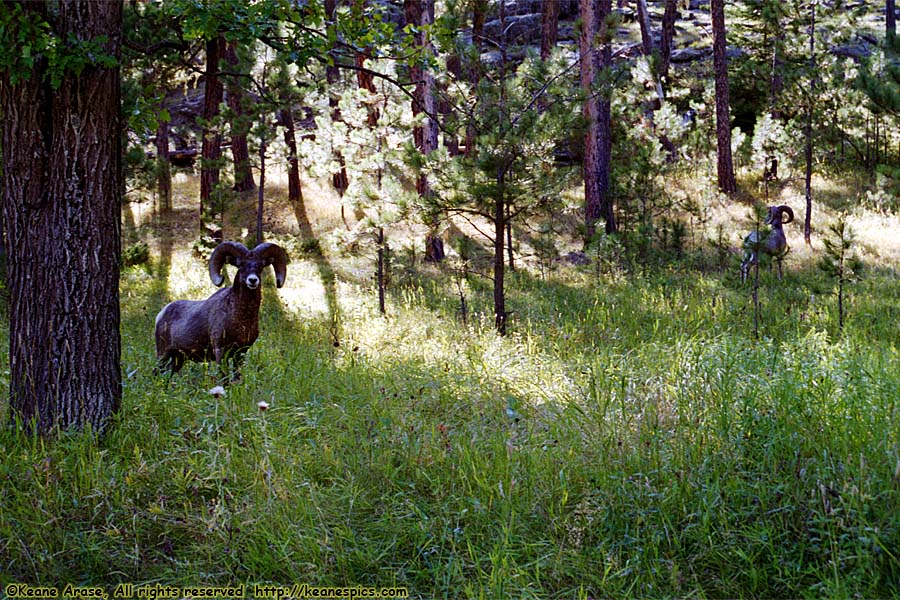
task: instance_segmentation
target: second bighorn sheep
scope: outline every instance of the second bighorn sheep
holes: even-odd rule
[[[778,264],[778,277],[782,278],[782,261],[788,250],[787,240],[782,225],[792,222],[794,218],[794,214],[791,208],[785,204],[778,206],[769,206],[765,223],[771,226],[771,230],[767,233],[760,231],[754,231],[745,237],[743,244],[745,254],[740,266],[742,283],[746,282],[751,267],[759,262],[760,253],[770,256]]]
[[[276,278],[276,287],[281,288],[285,281],[288,258],[283,248],[271,243],[263,243],[250,250],[241,243],[226,241],[215,248],[209,259],[209,275],[214,285],[219,286],[225,281],[222,272],[226,263],[237,267],[233,285],[218,291],[204,301],[177,300],[166,305],[156,317],[155,337],[158,369],[178,372],[186,360],[201,361],[214,360],[224,369],[223,360],[228,359],[233,365],[233,377],[237,377],[245,353],[258,337],[261,296],[262,270],[272,264]]]

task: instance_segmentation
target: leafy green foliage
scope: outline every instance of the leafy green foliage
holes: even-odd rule
[[[50,32],[49,24],[34,12],[24,12],[22,4],[4,4],[0,10],[0,40],[4,48],[12,50],[2,53],[1,68],[8,74],[11,85],[16,85],[20,80],[30,78],[34,68],[36,59],[53,44],[53,38]]]
[[[149,246],[144,242],[138,242],[123,249],[122,254],[122,266],[127,267],[144,264],[148,262],[150,257]]]
[[[24,10],[22,3],[4,3],[0,9],[0,47],[5,48],[0,54],[0,71],[7,74],[10,84],[15,85],[20,81],[30,79],[36,71],[41,72],[55,90],[59,87],[66,76],[79,76],[87,65],[110,69],[117,66],[117,59],[108,52],[109,37],[103,35],[87,40],[79,39],[71,33],[65,40],[57,34],[38,10]],[[43,69],[38,71],[37,67],[42,65]]]

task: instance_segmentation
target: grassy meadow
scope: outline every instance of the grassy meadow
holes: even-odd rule
[[[751,287],[739,285],[737,253],[726,255],[722,269],[704,241],[673,260],[573,265],[563,261],[543,277],[528,261],[508,280],[511,335],[501,339],[493,333],[489,280],[474,275],[462,285],[468,304],[467,323],[461,321],[458,286],[450,268],[414,261],[397,233],[386,317],[378,315],[371,248],[349,256],[326,241],[341,219],[326,196],[306,189],[311,223],[324,241],[322,256],[291,252],[286,287],[277,291],[269,275],[264,288],[259,339],[248,354],[242,381],[213,396],[214,372],[193,364],[170,380],[154,377],[153,323],[159,308],[174,298],[203,298],[213,291],[203,262],[190,256],[194,181],[179,182],[175,215],[161,221],[139,205],[126,209],[125,244],[142,238],[151,246],[151,262],[122,271],[123,407],[108,435],[98,442],[75,432],[52,441],[0,430],[0,591],[11,582],[51,585],[302,583],[318,586],[402,586],[415,598],[783,597],[891,597],[900,587],[900,352],[897,218],[860,210],[851,219],[867,269],[863,280],[850,286],[846,329],[839,333],[832,285],[816,267],[822,244],[805,249],[799,220],[785,228],[792,251],[782,281],[761,269],[759,339],[754,338]],[[293,234],[290,209],[273,199],[266,227],[286,239]],[[736,252],[747,206],[717,208]],[[3,353],[0,411],[6,416],[8,357]],[[253,217],[229,220],[226,236],[234,238]],[[841,195],[838,183],[819,181],[823,197]],[[9,335],[3,315],[2,348]]]

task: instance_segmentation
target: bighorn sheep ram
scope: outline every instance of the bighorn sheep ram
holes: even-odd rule
[[[785,234],[782,225],[792,222],[794,218],[794,214],[791,208],[785,204],[777,206],[769,206],[765,222],[773,228],[767,233],[755,230],[745,237],[743,244],[745,252],[740,268],[741,272],[741,282],[745,283],[752,265],[758,264],[760,253],[771,256],[778,266],[778,277],[782,278],[782,261],[787,252],[788,248]]]
[[[223,359],[233,362],[233,377],[238,377],[244,354],[255,341],[259,333],[259,311],[261,300],[261,273],[266,266],[272,265],[276,276],[276,287],[281,288],[285,280],[288,257],[283,248],[271,243],[263,243],[250,250],[241,243],[226,241],[215,248],[209,259],[209,275],[214,285],[219,286],[225,281],[222,272],[226,263],[237,267],[233,285],[218,291],[203,301],[176,300],[166,305],[156,317],[155,335],[158,369],[177,373],[182,367],[185,360],[206,361],[213,359],[224,369]]]

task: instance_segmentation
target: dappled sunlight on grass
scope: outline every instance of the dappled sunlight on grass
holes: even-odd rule
[[[900,263],[900,215],[884,215],[869,211],[857,210],[848,217],[847,221],[858,243],[860,256],[866,263],[874,266],[896,268]]]
[[[168,275],[168,296],[171,300],[184,299],[204,299],[213,293],[217,288],[211,283],[208,271],[208,265],[194,258],[187,252],[183,252],[171,263]],[[227,268],[229,275],[233,274],[233,270]],[[224,286],[231,282],[228,280]]]
[[[283,287],[278,290],[272,290],[284,304],[287,310],[304,315],[327,315],[329,311],[326,289],[325,285],[317,275],[315,265],[309,261],[293,260],[289,266],[288,276]],[[265,289],[266,294],[271,290]]]

